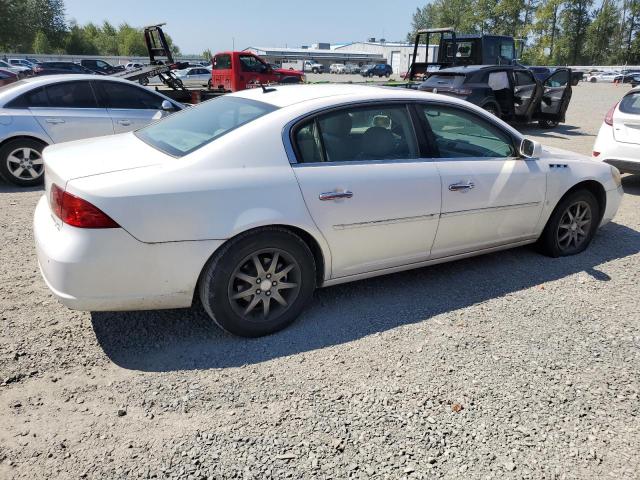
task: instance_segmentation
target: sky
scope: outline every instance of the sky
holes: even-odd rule
[[[319,42],[339,43],[365,40],[370,37],[385,38],[389,41],[404,40],[416,8],[425,4],[426,0],[258,0],[228,0],[222,1],[202,0],[65,0],[67,19],[74,19],[80,24],[91,22],[98,23],[107,20],[116,25],[125,22],[137,27],[166,22],[165,32],[169,34],[184,54],[199,54],[208,48],[214,52],[234,48],[240,50],[249,47],[297,47]]]

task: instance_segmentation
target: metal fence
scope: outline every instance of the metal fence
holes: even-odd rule
[[[113,65],[124,65],[130,62],[141,63],[147,63],[150,59],[146,56],[134,56],[130,57],[120,56],[79,55],[26,54],[10,53],[6,53],[0,52],[0,59],[21,58],[19,59],[30,58],[34,58],[42,62],[53,61],[79,62],[83,59],[99,59]],[[195,56],[183,56],[175,57],[174,60],[179,61],[206,61],[203,57]]]

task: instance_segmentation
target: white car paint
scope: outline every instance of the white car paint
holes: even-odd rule
[[[613,71],[602,72],[593,74],[587,76],[586,81],[594,83],[598,82],[613,83],[616,78],[622,75],[621,72]]]
[[[640,113],[628,111],[621,111],[621,101],[634,101],[640,108],[640,87],[635,87],[625,94],[622,100],[614,106],[601,126],[593,148],[593,158],[615,166],[623,173],[640,173]]]
[[[475,159],[413,159],[406,161],[366,161],[339,164],[298,164],[287,133],[295,120],[325,109],[368,102],[426,102],[457,106],[485,119],[517,139],[523,138],[516,130],[478,107],[457,99],[410,90],[349,85],[280,86],[266,93],[259,89],[240,91],[229,96],[261,101],[281,108],[238,128],[178,159],[144,144],[134,133],[57,145],[45,149],[46,191],[37,208],[33,225],[40,270],[54,294],[64,305],[81,310],[140,309],[190,307],[198,280],[208,258],[230,239],[258,227],[278,225],[301,230],[318,245],[325,269],[319,275],[324,286],[437,263],[534,242],[539,237],[556,204],[567,191],[581,181],[595,181],[605,193],[606,205],[601,225],[613,219],[623,195],[614,169],[576,153],[546,148],[539,158]],[[52,182],[98,207],[122,227],[97,231],[64,225],[52,212],[49,200]],[[353,198],[318,202],[319,193],[353,191]],[[449,191],[449,183],[472,180],[477,187],[466,193]],[[202,108],[197,106],[178,115]]]
[[[211,70],[205,67],[192,67],[187,69],[179,70],[173,70],[173,72],[185,85],[206,86],[211,79]]]

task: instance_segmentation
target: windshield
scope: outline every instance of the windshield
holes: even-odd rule
[[[168,117],[161,121],[137,131],[136,136],[150,145],[172,156],[181,157],[194,151],[235,129],[277,109],[275,106],[261,102],[237,97],[223,96],[203,103],[195,107],[184,110],[180,113]]]

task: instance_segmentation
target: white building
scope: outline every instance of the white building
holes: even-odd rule
[[[391,65],[395,74],[399,74],[407,71],[413,59],[414,44],[399,42],[388,42],[383,40],[377,41],[370,39],[370,41],[362,42],[356,42],[345,44],[332,45],[331,49],[337,52],[365,52],[379,55],[385,59],[387,63]],[[425,57],[427,49],[425,45],[420,45],[418,52],[418,61],[425,62]],[[433,62],[437,51],[437,46],[433,45],[429,45],[429,57],[428,61]]]

